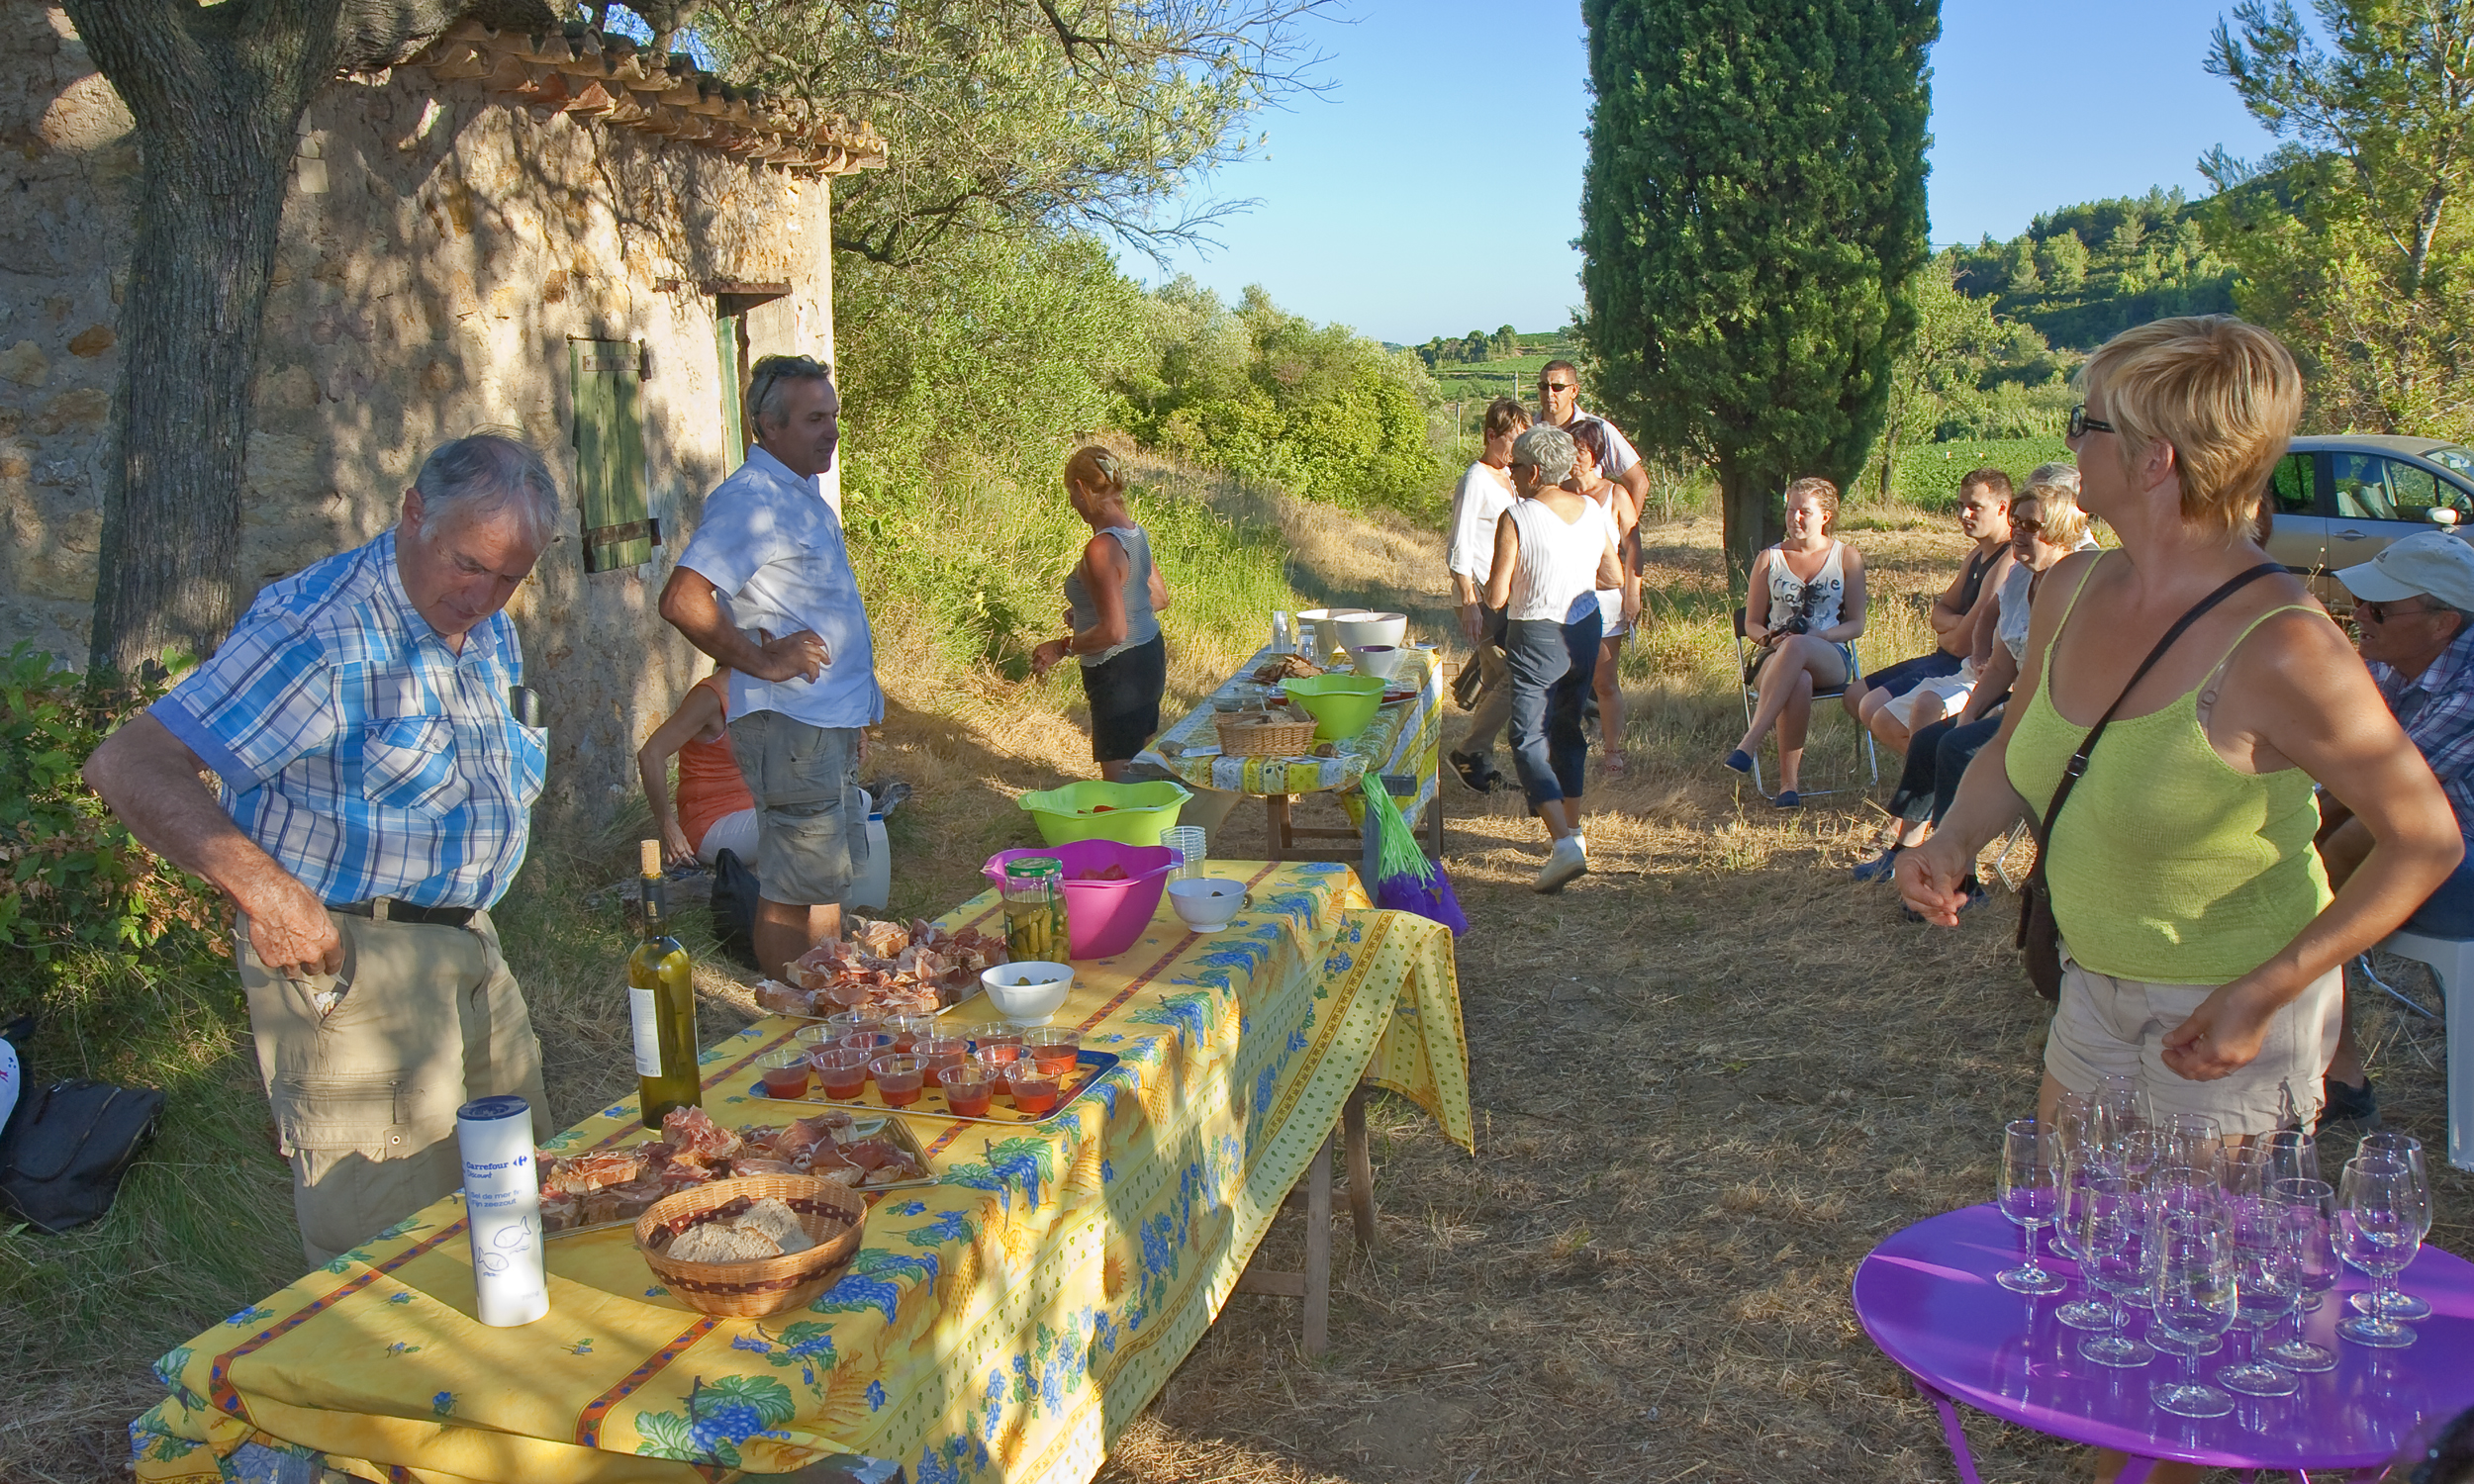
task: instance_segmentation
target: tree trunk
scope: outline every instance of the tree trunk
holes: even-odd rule
[[[121,317],[122,376],[115,400],[116,455],[107,465],[95,622],[89,661],[93,671],[127,674],[167,655],[205,656],[222,639],[235,616],[241,490],[260,324],[299,118],[311,97],[335,71],[338,0],[262,0],[199,10],[183,5],[64,0],[83,42],[134,117],[143,159],[130,279]]]
[[[1721,457],[1718,467],[1720,499],[1723,523],[1722,542],[1727,564],[1730,592],[1741,598],[1746,594],[1752,567],[1760,549],[1783,538],[1783,518],[1778,493],[1783,486],[1766,471],[1749,468],[1738,461]]]

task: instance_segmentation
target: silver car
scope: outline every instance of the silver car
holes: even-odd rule
[[[2296,572],[2314,574],[2313,589],[2334,608],[2350,609],[2351,598],[2324,573],[2370,560],[2394,540],[2437,525],[2474,539],[2474,449],[2436,439],[2375,434],[2297,436],[2272,473],[2269,555]]]

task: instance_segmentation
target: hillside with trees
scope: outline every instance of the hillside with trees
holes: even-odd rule
[[[2123,329],[2160,318],[2233,312],[2235,266],[2211,246],[2202,221],[2204,206],[2188,201],[2179,189],[2152,188],[2143,195],[2081,203],[2036,217],[2027,231],[2001,243],[1990,238],[1951,249],[1954,285],[1964,294],[1989,299],[1995,316],[2031,326],[2052,345],[2090,351]]]

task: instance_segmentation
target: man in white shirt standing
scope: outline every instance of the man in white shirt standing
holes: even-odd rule
[[[1631,494],[1635,510],[1646,510],[1649,485],[1647,469],[1621,430],[1605,417],[1580,410],[1577,403],[1577,373],[1571,361],[1555,360],[1542,369],[1539,382],[1540,423],[1569,430],[1574,419],[1593,419],[1604,428],[1610,455],[1600,472],[1623,486]]]
[[[1491,756],[1495,739],[1509,720],[1511,698],[1506,662],[1500,646],[1504,629],[1503,612],[1485,607],[1481,598],[1492,566],[1496,523],[1516,496],[1508,469],[1513,441],[1532,424],[1529,413],[1515,398],[1495,400],[1484,413],[1482,454],[1465,473],[1455,492],[1447,558],[1450,580],[1465,638],[1473,645],[1480,689],[1459,751],[1450,752],[1447,759],[1464,784],[1478,792],[1489,792],[1502,782]]]
[[[661,614],[703,651],[732,670],[727,715],[733,750],[759,810],[758,876],[762,886],[752,942],[760,969],[774,974],[818,940],[840,933],[840,904],[852,881],[852,847],[865,823],[855,799],[868,727],[883,720],[884,698],[873,672],[872,636],[837,514],[824,498],[818,476],[831,468],[838,443],[839,401],[827,366],[804,356],[767,356],[754,367],[746,400],[758,438],[741,467],[709,495],[698,529],[661,595]]]

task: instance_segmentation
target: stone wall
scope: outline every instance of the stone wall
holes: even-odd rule
[[[244,501],[243,581],[255,587],[386,529],[425,451],[442,439],[491,425],[532,438],[568,485],[574,476],[569,338],[644,341],[652,373],[642,387],[649,504],[666,536],[648,565],[586,575],[573,520],[511,604],[554,738],[545,824],[598,824],[635,789],[631,753],[707,664],[658,619],[655,601],[709,489],[727,472],[713,283],[789,283],[792,292],[747,318],[753,350],[831,355],[827,180],[754,167],[714,150],[597,127],[569,114],[507,105],[470,83],[407,68],[331,84],[304,116],[265,319]],[[139,160],[128,115],[54,5],[0,0],[0,184],[15,185],[0,219],[0,648],[23,637],[82,664],[90,623],[121,300]]]

